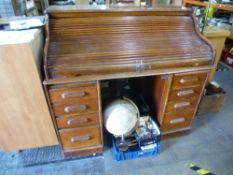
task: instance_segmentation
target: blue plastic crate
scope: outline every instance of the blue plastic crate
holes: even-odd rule
[[[152,149],[142,150],[139,148],[133,151],[129,151],[125,152],[119,151],[116,146],[116,142],[114,136],[112,139],[113,147],[112,147],[115,159],[115,160],[120,161],[125,160],[129,160],[139,158],[145,157],[152,156],[156,155],[160,153],[160,142],[156,143],[156,144],[155,148]]]

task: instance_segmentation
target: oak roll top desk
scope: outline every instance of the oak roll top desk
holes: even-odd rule
[[[48,15],[46,45],[44,52],[44,63],[45,77],[44,84],[56,131],[65,156],[88,154],[102,152],[103,148],[103,133],[101,97],[101,91],[100,84],[102,80],[138,77],[153,76],[153,88],[152,95],[156,109],[156,114],[155,119],[159,122],[162,133],[165,134],[189,130],[197,109],[208,75],[213,66],[215,54],[215,50],[207,40],[201,36],[195,25],[195,21],[188,10],[167,9],[123,9],[87,10],[68,7],[64,8],[52,7],[48,9]]]

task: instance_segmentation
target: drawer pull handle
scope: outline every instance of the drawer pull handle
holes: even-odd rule
[[[185,77],[180,79],[180,83],[182,84],[190,82],[197,82],[199,80],[198,77],[194,76],[192,77]]]
[[[84,91],[77,91],[73,92],[64,92],[61,94],[61,98],[64,99],[68,98],[81,97],[85,96],[86,92]]]
[[[178,91],[177,93],[177,97],[178,95],[179,97],[189,95],[194,94],[194,90],[191,89],[189,90]]]
[[[185,118],[175,118],[177,119],[170,120],[170,124],[175,124],[180,123],[185,121]]]
[[[89,120],[86,118],[80,118],[78,119],[71,119],[67,120],[67,125],[71,125],[77,123],[85,123]]]
[[[86,141],[91,139],[92,138],[88,135],[84,136],[74,136],[70,138],[70,140],[72,143],[80,141]]]
[[[184,102],[180,103],[176,103],[174,106],[174,108],[177,108],[189,106],[191,103],[189,102]]]
[[[69,112],[80,111],[84,111],[88,108],[87,107],[86,105],[79,105],[77,106],[67,106],[64,108],[64,112],[68,113]]]

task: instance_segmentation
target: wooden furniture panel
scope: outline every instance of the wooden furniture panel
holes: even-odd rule
[[[205,81],[207,76],[207,72],[193,72],[189,73],[183,73],[175,74],[173,79],[172,88],[173,89],[181,89],[186,87],[190,87],[199,85],[202,86]]]
[[[9,33],[4,33],[10,37],[15,44],[8,44],[0,45],[0,94],[1,98],[0,107],[1,111],[0,120],[0,148],[5,151],[9,151],[25,149],[29,148],[40,147],[58,144],[58,143],[54,128],[50,115],[46,100],[41,83],[40,74],[40,69],[39,69],[41,60],[42,38],[40,31],[37,30],[32,33],[28,32],[23,41],[13,40],[14,36]],[[3,41],[3,36],[0,36],[2,43]],[[20,32],[19,35],[24,36]],[[32,38],[28,40],[27,38]]]
[[[199,91],[194,88],[199,86],[201,94],[208,71],[212,68],[215,51],[211,44],[202,36],[196,28],[195,21],[189,11],[177,9],[105,9],[85,10],[78,7],[64,7],[60,8],[52,7],[48,9],[47,36],[46,45],[44,55],[44,68],[46,77],[44,83],[47,86],[59,86],[63,84],[67,84],[79,82],[97,81],[113,79],[149,76],[155,76],[154,81],[154,92],[153,94],[154,104],[159,122],[163,128],[163,123],[172,118],[178,123],[172,124],[171,129],[175,128],[182,129],[186,125],[190,127],[188,120],[192,120],[199,101],[199,95],[196,99],[196,103],[192,107],[193,113],[185,117],[185,124],[180,124],[181,119],[175,120],[175,116],[170,116],[170,112],[166,113],[167,108],[170,103],[182,100],[193,100],[188,96],[176,99],[172,93],[169,100],[170,89],[174,90],[174,94],[176,90],[183,90],[192,87],[196,96]],[[78,128],[76,127],[71,133],[70,129],[57,129],[60,134],[64,151],[68,155],[75,153],[91,152],[98,149],[102,143],[101,100],[101,93],[98,84],[97,88],[98,98],[85,99],[77,97],[67,100],[57,100],[63,92],[59,91],[55,101],[51,95],[52,112],[56,115],[58,120],[82,114],[98,112],[99,116],[98,132],[93,132],[88,130],[87,134],[100,133],[99,141],[94,140],[82,145],[79,143],[71,143],[70,139],[77,134],[84,134],[86,127]],[[85,111],[85,107],[82,105],[87,103],[90,104],[89,111]],[[86,139],[91,138],[84,135],[86,137],[76,137],[72,139]],[[79,96],[85,94],[78,91],[73,93]],[[65,110],[63,108],[68,106],[77,105],[80,107],[71,107]],[[190,92],[178,92],[184,95],[190,94]],[[59,124],[68,122],[64,120]],[[60,115],[64,115],[61,119]]]
[[[110,74],[114,74],[140,72],[155,70],[161,68],[165,69],[178,68],[190,68],[203,66],[211,64],[214,54],[214,50],[205,39],[200,37],[194,26],[194,21],[189,11],[173,9],[157,11],[153,9],[149,10],[134,9],[128,10],[129,9],[99,10],[85,10],[73,8],[71,13],[64,7],[65,11],[61,12],[55,8],[48,9],[50,19],[49,24],[50,35],[47,60],[45,66],[46,75],[48,79],[64,79],[72,77],[93,76],[94,81],[96,76],[106,76]]]
[[[163,116],[162,120],[160,120],[161,129],[165,134],[167,133],[168,134],[174,132],[183,131],[189,129],[191,129],[191,122],[194,117],[200,101],[202,93],[203,92],[208,75],[208,71],[197,71],[195,72],[190,72],[174,74],[173,79],[171,85],[171,89],[166,105],[166,110],[163,114]]]
[[[81,127],[86,126],[95,125],[99,124],[99,117],[97,113],[94,113],[92,114],[78,115],[66,117],[60,117],[56,118],[57,125],[59,129],[68,128]]]
[[[53,103],[56,102],[62,102],[62,101],[75,99],[76,101],[78,100],[83,101],[81,100],[94,99],[92,100],[97,99],[97,90],[96,85],[92,85],[88,86],[74,86],[58,88],[53,88],[49,90],[50,98]]]
[[[54,114],[57,116],[69,115],[73,114],[77,114],[77,115],[86,113],[97,112],[98,110],[98,101],[95,99],[90,99],[88,100],[82,100],[81,102],[79,101],[72,100],[60,103],[57,103],[53,104]]]
[[[169,100],[174,101],[182,99],[186,99],[195,98],[199,96],[201,92],[202,88],[201,86],[197,86],[195,87],[191,87],[175,90],[171,90],[169,96]]]
[[[194,112],[196,110],[192,109],[190,110],[176,111],[170,112],[165,114],[163,124],[161,125],[161,129],[162,131],[166,131],[178,129],[188,127],[190,126],[193,118]]]
[[[221,56],[224,46],[226,38],[230,35],[230,31],[226,30],[227,29],[213,27],[213,28],[205,26],[204,33],[203,33],[207,38],[213,45],[216,49],[216,56],[214,62],[214,69],[212,69],[208,79],[208,81],[211,81],[213,79],[215,72],[217,68],[217,66],[221,58]]]
[[[101,145],[101,138],[100,133],[100,129],[97,125],[97,127],[93,127],[77,129],[63,130],[61,130],[59,131],[62,144],[63,148],[66,149],[75,149],[89,147],[99,145]]]
[[[170,90],[170,88],[172,80],[172,75],[158,75],[154,77],[154,85],[153,96],[155,109],[157,117],[157,119],[161,125],[162,121],[163,122],[164,115],[166,108],[167,101]]]
[[[198,98],[191,98],[189,99],[183,99],[174,101],[170,101],[167,103],[166,112],[169,112],[183,110],[193,108],[195,108],[197,104],[198,100]],[[197,97],[201,96],[200,95],[199,93]]]
[[[98,85],[96,81],[87,82],[64,83],[57,85],[45,86],[47,90],[50,101],[50,106],[52,111],[53,117],[60,143],[62,146],[64,156],[74,156],[86,154],[91,154],[103,151],[102,132],[102,126],[100,117],[100,113]]]

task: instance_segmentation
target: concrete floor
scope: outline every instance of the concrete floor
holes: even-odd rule
[[[233,175],[233,71],[226,72],[217,72],[215,79],[221,84],[223,88],[227,91],[228,95],[225,105],[221,112],[217,113],[211,113],[207,115],[197,116],[194,121],[191,134],[184,136],[161,141],[161,152],[158,156],[133,160],[121,162],[115,162],[110,148],[106,148],[104,154],[94,157],[90,157],[79,159],[72,159],[66,160],[62,159],[58,147],[45,148],[41,149],[35,149],[27,151],[7,153],[0,152],[0,175],[4,174],[9,175],[51,175],[55,174],[68,175],[77,175],[81,174],[90,175],[154,175],[195,175],[197,173],[189,169],[186,164],[189,163],[193,163],[198,166],[206,169],[217,175]]]

